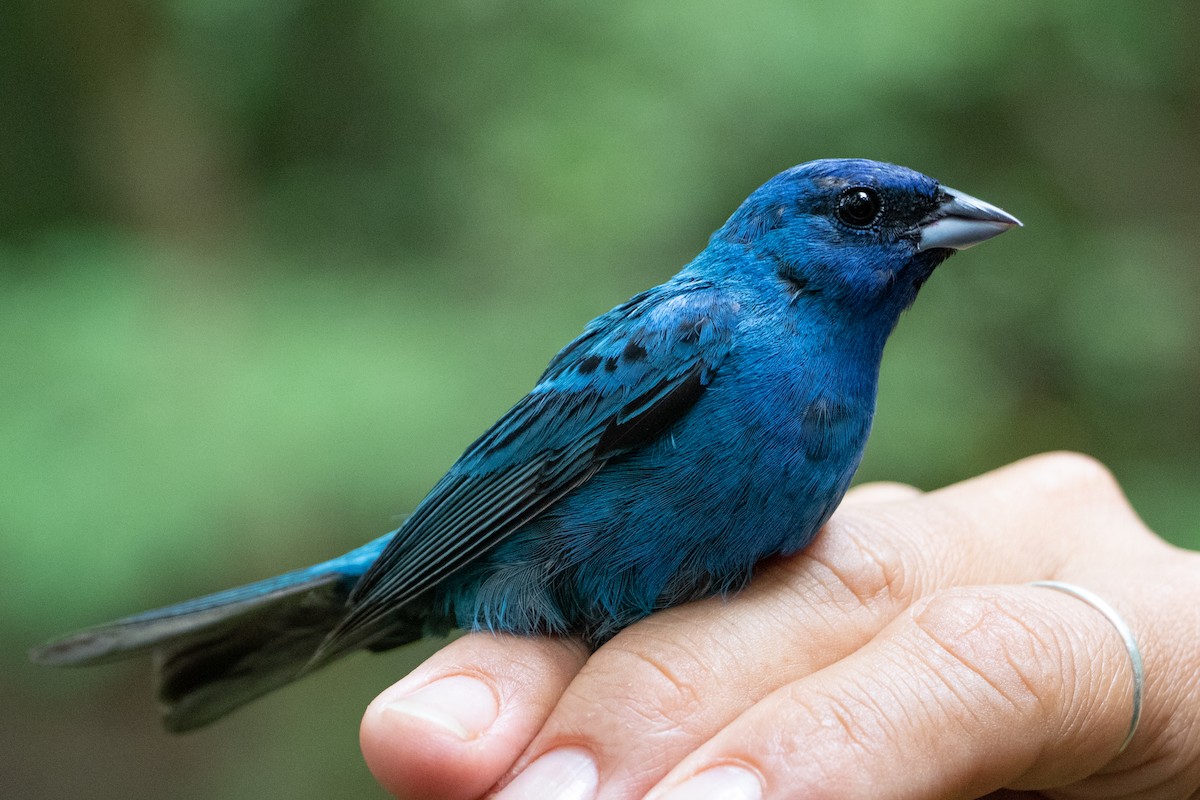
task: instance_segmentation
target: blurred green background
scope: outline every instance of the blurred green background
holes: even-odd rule
[[[8,0],[0,13],[0,566],[6,593],[0,673],[0,782],[13,797],[379,797],[357,751],[357,720],[368,699],[422,656],[412,651],[352,659],[197,734],[175,738],[159,731],[144,663],[84,671],[43,671],[24,664],[24,649],[51,634],[324,559],[379,534],[415,503],[468,442],[527,389],[551,355],[591,317],[676,271],[754,186],[791,164],[823,156],[865,156],[905,163],[1016,213],[1028,226],[950,262],[931,282],[888,346],[875,433],[860,477],[937,487],[1040,450],[1079,448],[1109,463],[1148,522],[1176,543],[1200,545],[1200,246],[1200,5],[1162,4],[890,2],[609,2],[605,3],[151,0]]]

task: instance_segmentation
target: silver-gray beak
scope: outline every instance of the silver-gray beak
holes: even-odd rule
[[[917,251],[923,251],[935,248],[962,250],[998,235],[1015,226],[1019,227],[1023,224],[1016,218],[997,207],[959,191],[942,186],[946,198],[938,208],[921,223]]]

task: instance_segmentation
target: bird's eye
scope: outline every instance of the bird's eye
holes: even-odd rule
[[[839,220],[848,226],[862,228],[870,226],[878,217],[882,208],[882,203],[877,193],[873,189],[862,187],[854,187],[844,191],[838,199],[836,213]]]

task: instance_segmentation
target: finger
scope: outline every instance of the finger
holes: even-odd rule
[[[913,599],[952,585],[1021,582],[1060,577],[1065,573],[1129,565],[1132,561],[1161,562],[1169,547],[1141,523],[1111,473],[1095,459],[1075,453],[1051,453],[1031,457],[978,477],[922,495],[868,506],[858,503],[845,503],[812,548],[820,548],[834,530],[880,550],[882,563],[899,567],[895,579],[915,581],[906,591]]]
[[[1096,459],[1079,453],[1055,452],[1030,457],[985,474],[929,493],[930,508],[946,517],[940,526],[942,537],[949,534],[979,542],[988,549],[1010,552],[1040,551],[1061,563],[1075,554],[1092,552],[1116,544],[1123,552],[1134,546],[1153,545],[1161,550],[1162,541],[1145,527],[1130,505],[1112,473]]]
[[[915,487],[905,484],[893,482],[873,482],[854,486],[846,494],[842,501],[842,505],[854,503],[877,503],[892,502],[911,499],[920,495],[920,490]]]
[[[1082,526],[1095,538],[1091,516],[1079,518],[1078,506],[1107,509],[1122,500],[1104,470],[1083,457],[1056,455],[1029,460],[968,483],[926,495],[894,491],[892,502],[848,502],[805,553],[762,567],[747,590],[729,600],[712,599],[661,612],[625,630],[595,654],[572,683],[542,730],[504,780],[512,782],[505,797],[546,796],[536,777],[539,758],[566,748],[575,760],[588,759],[602,779],[604,797],[639,797],[682,758],[767,693],[812,673],[859,649],[918,598],[960,584],[1025,582],[1054,576],[1071,557]]]
[[[1131,721],[1132,671],[1124,643],[1105,617],[1075,598],[1035,587],[974,587],[943,592],[915,606],[869,645],[835,665],[771,694],[687,758],[647,797],[660,800],[694,797],[750,798],[823,797],[835,786],[838,798],[978,797],[1004,787],[1028,791],[1071,784],[1096,771],[1116,755]]]
[[[402,680],[379,695],[366,710],[360,728],[360,744],[368,767],[383,787],[397,797],[453,800],[479,797],[498,780],[540,728],[566,686],[586,659],[584,647],[570,640],[496,635],[480,633],[463,636],[441,650]]]

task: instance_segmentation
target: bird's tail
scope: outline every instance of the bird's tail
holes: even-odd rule
[[[47,665],[93,665],[149,652],[153,657],[163,724],[177,733],[206,725],[246,703],[299,677],[327,634],[346,614],[346,601],[355,583],[392,537],[388,534],[336,559],[312,567],[90,628],[44,644],[29,653],[35,663]],[[419,625],[411,637],[419,636]]]

